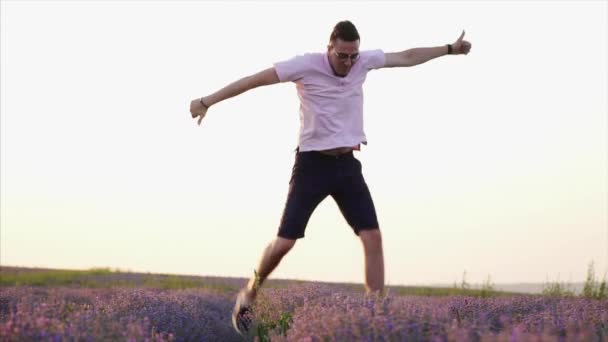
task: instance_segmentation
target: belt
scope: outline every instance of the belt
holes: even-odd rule
[[[353,151],[353,149],[349,147],[339,147],[341,148],[328,149],[330,150],[325,150],[317,151],[323,154],[336,157],[341,155],[349,153]]]

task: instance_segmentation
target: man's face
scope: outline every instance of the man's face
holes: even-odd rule
[[[332,44],[328,45],[328,54],[330,63],[337,74],[341,76],[346,76],[359,57],[359,40],[351,42],[338,39]]]

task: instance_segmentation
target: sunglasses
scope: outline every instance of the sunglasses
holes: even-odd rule
[[[336,57],[341,60],[346,60],[350,58],[352,61],[356,61],[359,57],[359,53],[355,53],[351,54],[337,52],[334,50],[333,52]]]

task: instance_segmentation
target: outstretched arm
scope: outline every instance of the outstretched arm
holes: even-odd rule
[[[274,68],[270,68],[238,80],[230,84],[210,95],[192,100],[190,106],[190,111],[193,118],[199,117],[198,122],[199,126],[209,107],[221,101],[238,95],[246,91],[257,87],[279,83],[279,79]]]
[[[446,46],[415,48],[395,53],[387,53],[386,58],[385,67],[405,67],[412,66],[424,63],[432,59],[448,54],[449,46],[445,45]],[[460,37],[456,41],[455,43],[451,44],[451,50],[450,54],[468,54],[471,48],[471,43],[463,39],[465,32],[463,31]]]

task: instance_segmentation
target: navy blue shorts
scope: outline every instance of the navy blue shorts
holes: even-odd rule
[[[342,214],[357,236],[361,230],[379,228],[375,208],[369,190],[361,172],[362,168],[361,163],[351,152],[337,156],[330,156],[316,151],[296,152],[295,160],[289,185],[288,195],[278,233],[279,238],[296,239],[303,238],[306,227],[310,217],[317,205],[329,195],[335,200]]]

